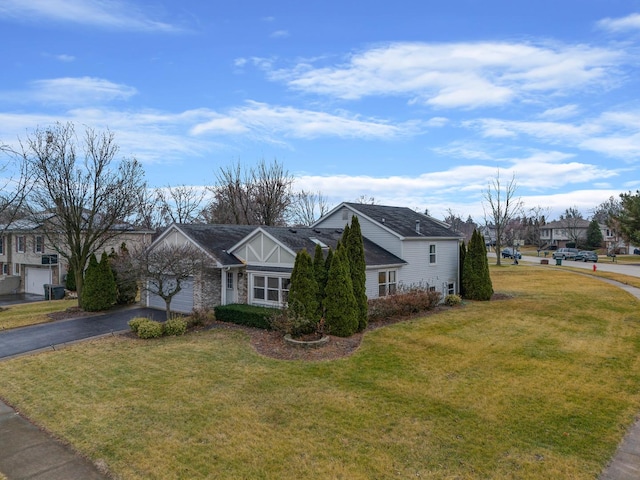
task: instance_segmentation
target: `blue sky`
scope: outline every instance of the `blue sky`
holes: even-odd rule
[[[283,1],[226,1],[0,0],[0,35],[4,62],[0,79],[0,142],[14,144],[37,127],[68,121],[114,132],[122,155],[141,160],[150,186],[211,185],[220,166],[277,159],[296,177],[296,188],[322,192],[333,205],[365,196],[384,204],[410,206],[442,219],[448,210],[483,221],[482,193],[498,171],[506,182],[514,173],[525,208],[549,207],[552,219],[574,205],[587,217],[601,201],[640,188],[640,0],[539,0],[527,2],[507,0]]]

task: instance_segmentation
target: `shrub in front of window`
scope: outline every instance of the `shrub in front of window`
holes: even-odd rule
[[[317,298],[318,290],[318,286],[314,275],[312,258],[307,251],[303,249],[297,253],[293,269],[291,274],[288,301],[288,308],[290,315],[295,318],[308,319],[307,326],[309,331],[300,333],[312,333],[315,329],[315,325],[320,318]]]
[[[462,299],[460,295],[452,294],[446,296],[444,300],[444,304],[448,306],[456,306],[461,305],[462,301]]]
[[[358,306],[353,291],[353,287],[349,270],[349,263],[346,257],[347,252],[345,246],[340,246],[333,255],[331,266],[329,271],[327,285],[325,291],[325,319],[326,325],[330,334],[343,337],[347,337],[352,335],[358,330]]]
[[[411,287],[409,288],[399,289],[395,294],[368,300],[368,314],[370,323],[396,317],[410,316],[431,310],[439,304],[442,298],[441,293],[434,290],[430,290],[429,287]]]
[[[269,330],[271,328],[270,323],[270,319],[279,309],[251,305],[241,304],[220,305],[214,308],[215,318],[220,321],[232,323]]]

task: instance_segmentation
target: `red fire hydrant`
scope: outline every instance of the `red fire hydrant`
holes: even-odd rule
[[[594,262],[593,267],[593,272],[596,272],[597,270],[597,266]]]

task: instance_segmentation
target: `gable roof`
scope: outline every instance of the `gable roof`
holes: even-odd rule
[[[295,252],[305,249],[313,256],[316,243],[314,239],[335,250],[342,237],[343,229],[302,227],[291,228],[283,227],[260,227],[281,243],[285,245]],[[363,242],[365,254],[365,265],[372,266],[406,264],[406,262],[374,243],[363,237]]]
[[[342,229],[317,228],[304,227],[300,228],[215,224],[175,224],[176,228],[187,236],[195,243],[224,266],[239,266],[244,264],[230,252],[247,237],[259,231],[263,231],[287,248],[296,253],[304,248],[313,256],[316,243],[314,239],[335,250],[338,242],[342,236]],[[366,266],[398,265],[405,264],[403,260],[363,237]],[[170,226],[163,234],[172,228]]]
[[[381,205],[344,202],[334,209],[335,211],[342,207],[346,207],[374,222],[402,238],[412,239],[419,238],[435,238],[433,237],[456,239],[462,238],[462,234],[453,230],[450,226],[445,223],[406,207],[389,206]],[[321,223],[322,219],[315,223]]]

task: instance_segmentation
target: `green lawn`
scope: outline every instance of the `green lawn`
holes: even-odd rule
[[[67,308],[77,306],[77,300],[53,300],[14,305],[0,309],[0,331],[6,329],[15,328],[40,323],[45,323],[52,320],[46,314],[64,310]]]
[[[615,287],[565,271],[520,265],[491,268],[495,289],[509,297],[498,301],[475,303],[367,333],[360,349],[348,359],[311,363],[267,359],[255,353],[242,333],[218,329],[182,337],[145,341],[120,337],[97,340],[57,351],[0,362],[0,396],[95,460],[106,464],[119,479],[228,479],[370,478],[493,479],[596,479],[640,408],[640,302]]]

